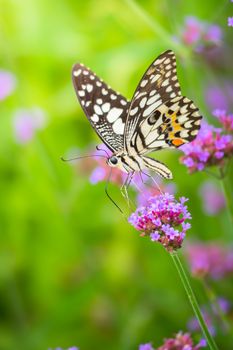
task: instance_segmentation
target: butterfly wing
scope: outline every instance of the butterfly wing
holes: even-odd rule
[[[196,136],[199,130],[202,116],[200,114],[198,109],[191,100],[186,97],[180,96],[165,103],[160,106],[145,119],[141,123],[130,141],[130,147],[136,149],[137,153],[142,155],[160,149],[170,147],[179,147],[185,143],[191,142]]]
[[[119,151],[123,149],[125,124],[130,103],[121,95],[113,90],[99,78],[90,69],[79,63],[73,67],[72,76],[73,84],[78,98],[83,110],[90,122],[92,126],[99,136],[109,149],[113,152]]]
[[[143,76],[133,96],[128,115],[126,124],[124,144],[126,150],[130,151],[130,141],[139,124],[158,108],[162,104],[176,97],[181,96],[180,88],[176,72],[176,61],[175,54],[170,49],[160,55],[149,67]]]

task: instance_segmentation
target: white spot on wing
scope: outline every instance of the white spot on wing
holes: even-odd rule
[[[140,107],[143,108],[144,108],[145,105],[147,100],[147,97],[143,97],[141,101],[140,102]]]
[[[144,112],[143,115],[145,117],[151,114],[161,103],[161,101],[159,100],[149,106]]]
[[[117,134],[123,135],[124,133],[124,124],[121,119],[119,119],[115,121],[112,127],[113,127],[113,131]]]
[[[140,85],[141,87],[145,87],[148,82],[148,81],[149,80],[146,79],[142,80],[142,81]]]
[[[97,122],[99,121],[99,116],[95,114],[91,117],[91,120],[96,123]]]
[[[105,113],[109,111],[110,109],[110,103],[107,102],[103,104],[102,107],[103,112],[105,112]]]
[[[82,90],[78,90],[78,93],[80,97],[84,97],[85,96],[85,92]]]
[[[130,115],[132,116],[136,114],[138,110],[138,107],[136,107],[130,111]]]
[[[102,90],[102,94],[105,95],[107,95],[108,94],[108,90],[107,90],[103,88]]]
[[[101,109],[100,106],[96,105],[94,105],[94,110],[96,114],[100,115],[104,114],[103,113]]]
[[[75,71],[74,69],[73,74],[75,77],[79,76],[82,70],[80,69],[76,70]]]
[[[123,109],[117,108],[113,107],[115,108],[112,108],[109,112],[107,116],[107,120],[111,123],[115,122],[119,117],[122,113]]]
[[[90,92],[93,90],[93,85],[89,84],[87,84],[86,87],[87,91]]]
[[[160,96],[161,95],[157,94],[156,95],[151,97],[151,98],[148,99],[147,104],[148,105],[150,105],[160,98]]]

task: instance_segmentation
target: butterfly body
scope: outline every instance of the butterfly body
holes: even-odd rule
[[[109,166],[116,167],[129,174],[146,169],[151,169],[164,178],[171,179],[173,174],[165,165],[157,160],[146,156],[146,154],[165,148],[177,148],[184,144],[193,140],[196,136],[200,127],[201,116],[198,109],[191,100],[181,94],[176,72],[176,60],[173,52],[169,50],[159,56],[149,67],[139,83],[131,101],[129,101],[117,92],[113,90],[99,78],[88,68],[81,64],[76,64],[73,68],[72,77],[77,96],[83,109],[93,128],[106,145],[113,153],[107,162]]]

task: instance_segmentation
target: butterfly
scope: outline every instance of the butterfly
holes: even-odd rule
[[[145,155],[155,151],[167,148],[177,148],[184,144],[193,141],[200,128],[201,116],[198,109],[189,98],[182,96],[176,70],[176,58],[173,50],[167,50],[155,59],[146,71],[136,89],[131,101],[129,101],[119,93],[111,89],[107,84],[88,68],[80,63],[75,64],[72,71],[72,80],[79,101],[85,114],[96,132],[108,148],[112,151],[112,155],[108,157],[107,164],[112,167],[116,167],[130,175],[150,168],[165,179],[172,179],[172,173],[165,164]]]

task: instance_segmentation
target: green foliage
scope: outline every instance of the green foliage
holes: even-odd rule
[[[177,34],[187,15],[194,15],[204,20],[222,25],[226,39],[230,29],[226,25],[226,19],[231,5],[217,0],[209,2],[197,1],[148,0],[135,3],[130,0],[115,1],[35,0],[0,0],[0,67],[15,74],[17,81],[16,91],[0,104],[1,123],[0,132],[0,350],[39,350],[76,345],[83,349],[136,349],[139,343],[153,341],[156,347],[165,338],[182,329],[186,330],[187,320],[193,315],[175,270],[166,251],[159,246],[139,237],[136,231],[127,223],[105,195],[104,184],[93,185],[70,164],[61,162],[60,157],[76,146],[80,152],[91,143],[99,142],[77,102],[71,81],[71,66],[79,60],[89,66],[115,89],[130,98],[141,76],[148,65],[158,54],[168,49],[174,49],[178,57],[178,71],[183,93],[195,100],[210,121],[211,117],[205,102],[203,92],[207,83],[213,83],[217,76],[225,76],[229,74],[227,66],[223,71],[213,70],[200,60],[193,57],[187,48],[174,42],[171,37]],[[209,176],[205,173],[189,176],[184,166],[179,163],[179,151],[161,152],[161,157],[173,171],[179,195],[190,197],[188,205],[193,217],[192,228],[187,239],[220,239],[228,242],[227,229],[227,213],[223,212],[217,217],[207,217],[202,210],[198,190],[199,184]],[[41,107],[47,114],[47,125],[28,143],[18,144],[13,132],[13,115],[19,108]],[[206,302],[202,286],[194,282],[200,302]],[[111,192],[119,202],[123,203],[118,188],[111,184]],[[224,349],[226,339],[220,334],[218,341]],[[224,293],[223,286],[216,286],[218,294]],[[230,297],[231,289],[226,287],[225,297]],[[186,64],[181,63],[186,56]]]

